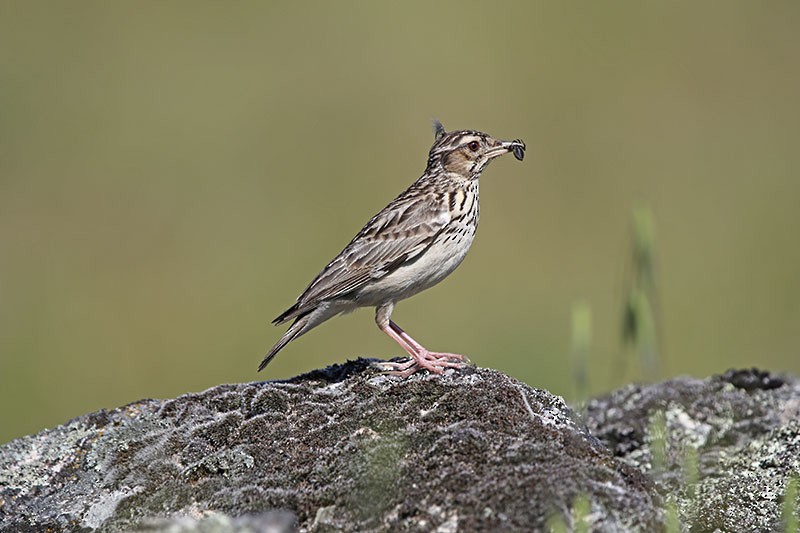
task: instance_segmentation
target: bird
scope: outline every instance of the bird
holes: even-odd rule
[[[419,371],[441,374],[448,368],[463,368],[467,358],[460,354],[429,351],[390,319],[396,303],[437,284],[456,269],[465,257],[474,239],[479,219],[479,177],[492,160],[510,152],[521,162],[527,147],[522,140],[502,141],[476,130],[456,130],[447,132],[441,122],[434,119],[434,142],[429,152],[425,171],[422,176],[368,221],[343,250],[325,266],[290,307],[272,321],[276,326],[293,320],[289,328],[263,358],[257,370],[262,371],[286,345],[332,317],[363,307],[374,307],[377,326],[404,349],[411,359],[401,362],[384,362],[381,366],[384,372],[405,378]]]

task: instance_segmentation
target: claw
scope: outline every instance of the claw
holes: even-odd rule
[[[382,373],[389,375],[394,375],[405,378],[419,371],[426,370],[435,374],[442,374],[446,369],[451,368],[457,369],[466,367],[466,357],[459,354],[432,352],[425,350],[419,352],[406,361],[402,362],[387,362],[377,363],[375,366],[381,369]]]

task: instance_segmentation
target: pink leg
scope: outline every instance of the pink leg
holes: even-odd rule
[[[438,352],[431,352],[426,349],[405,332],[399,325],[390,320],[388,325],[410,345],[420,352],[425,352],[436,359],[454,359],[458,361],[463,361],[467,359],[467,357],[461,354]]]
[[[465,366],[464,362],[465,357],[459,354],[432,352],[426,349],[413,339],[392,321],[388,320],[385,324],[379,324],[380,329],[394,340],[411,356],[411,360],[403,363],[384,363],[383,365],[392,369],[391,373],[405,378],[420,370],[425,369],[433,373],[441,374],[447,368],[461,368]]]

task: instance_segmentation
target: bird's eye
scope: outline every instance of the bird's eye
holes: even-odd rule
[[[480,144],[478,141],[473,141],[468,144],[469,149],[474,152],[478,151]]]

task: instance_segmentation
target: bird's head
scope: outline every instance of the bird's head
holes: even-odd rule
[[[447,132],[439,121],[435,119],[434,123],[435,141],[429,153],[428,164],[429,171],[439,166],[445,172],[457,174],[467,179],[477,179],[483,170],[493,159],[508,153],[513,153],[518,160],[522,160],[526,146],[524,142],[518,139],[511,141],[498,140],[485,133],[472,130],[459,130]]]

